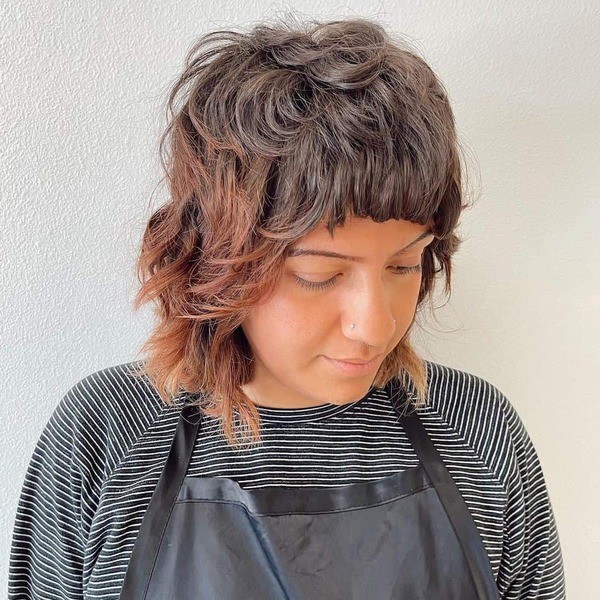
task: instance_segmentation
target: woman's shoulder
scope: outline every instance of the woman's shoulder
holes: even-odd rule
[[[515,412],[515,408],[503,392],[491,381],[474,373],[432,361],[424,360],[427,372],[427,405],[435,410],[443,413],[451,419],[458,414],[470,413],[484,411],[502,412],[507,416]]]
[[[468,444],[485,464],[503,480],[506,476],[505,470],[515,463],[520,448],[531,443],[527,432],[514,406],[504,393],[492,382],[477,374],[431,361],[425,361],[428,375],[428,396],[426,406],[418,410],[426,419],[428,414],[440,421]]]
[[[83,464],[92,462],[107,475],[111,467],[121,462],[133,446],[158,422],[170,414],[178,413],[178,402],[170,406],[165,404],[143,370],[143,361],[133,361],[98,369],[78,380],[64,395],[56,406],[46,429],[66,438],[63,442],[71,444],[74,459]],[[99,466],[99,456],[104,464]]]
[[[167,407],[146,375],[143,368],[144,362],[140,360],[109,366],[93,372],[78,380],[65,394],[60,403],[65,410],[83,416],[93,417],[93,422],[97,425],[104,421],[119,420],[123,419],[132,423],[154,418]]]

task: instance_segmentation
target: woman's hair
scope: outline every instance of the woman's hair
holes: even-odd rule
[[[437,272],[444,271],[446,295],[451,291],[451,258],[461,242],[455,231],[462,208],[461,165],[453,115],[444,86],[423,59],[402,40],[392,38],[380,25],[363,18],[325,22],[257,24],[248,32],[217,30],[202,36],[188,52],[183,72],[170,91],[167,107],[167,126],[160,141],[160,153],[170,199],[151,215],[144,232],[136,270],[142,285],[133,304],[136,310],[147,301],[157,301],[157,325],[140,350],[147,354],[140,373],[150,378],[165,404],[172,404],[179,390],[196,395],[204,413],[218,419],[229,444],[260,441],[259,411],[239,387],[252,379],[253,355],[240,326],[251,308],[275,290],[289,245],[324,223],[331,234],[348,216],[369,217],[378,223],[395,218],[421,224],[433,223],[434,240],[424,251],[417,309],[431,293]],[[426,403],[427,367],[409,344],[408,332],[381,365],[373,384],[382,388],[394,376],[413,389],[412,399],[417,407]]]

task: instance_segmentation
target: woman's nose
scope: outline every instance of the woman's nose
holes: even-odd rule
[[[367,288],[363,287],[360,293],[353,294],[347,305],[344,317],[344,332],[348,338],[357,340],[372,346],[379,348],[385,347],[395,334],[396,323],[392,309],[392,305],[389,290],[385,290],[382,285],[372,285]]]

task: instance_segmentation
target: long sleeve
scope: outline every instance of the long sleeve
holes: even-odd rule
[[[514,451],[508,476],[507,489],[508,502],[505,518],[504,544],[499,576],[499,582],[503,600],[532,600],[536,599],[561,600],[565,599],[565,578],[560,543],[553,512],[539,458],[530,438],[520,418],[510,403],[502,396],[504,410],[511,434]]]
[[[28,600],[79,599],[83,598],[82,585],[82,576],[85,548],[81,517],[82,479],[74,450],[74,440],[76,436],[76,422],[68,407],[69,399],[67,394],[56,408],[37,442],[26,473],[16,513],[10,556],[8,590],[9,600]]]

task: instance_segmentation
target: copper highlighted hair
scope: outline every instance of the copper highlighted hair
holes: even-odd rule
[[[380,24],[358,18],[325,22],[260,24],[245,32],[222,30],[205,34],[189,50],[182,73],[171,90],[167,107],[168,124],[159,143],[170,199],[151,215],[144,233],[137,265],[141,285],[133,307],[156,301],[157,325],[141,349],[146,353],[142,373],[151,379],[163,401],[170,405],[180,390],[196,394],[204,413],[218,419],[230,444],[260,441],[259,411],[239,387],[252,379],[252,353],[240,326],[250,308],[275,290],[288,246],[324,222],[330,231],[344,224],[346,216],[369,217],[378,222],[399,218],[423,225],[432,222],[436,239],[424,250],[422,280],[417,307],[431,294],[437,272],[445,272],[445,292],[450,293],[451,258],[461,241],[455,232],[462,208],[461,166],[453,116],[446,91],[430,67],[404,41],[389,36]],[[425,365],[409,344],[408,332],[382,364],[373,384],[382,387],[394,376],[413,389],[415,405],[425,404],[427,384]]]

